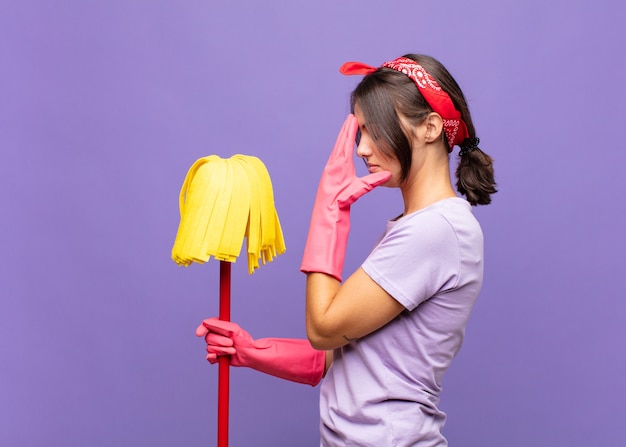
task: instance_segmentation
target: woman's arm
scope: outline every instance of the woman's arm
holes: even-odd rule
[[[317,349],[334,349],[377,329],[399,314],[403,308],[360,269],[341,286],[342,272],[350,225],[350,206],[360,197],[390,178],[391,172],[380,171],[358,178],[353,164],[355,139],[359,124],[353,114],[349,115],[343,125],[321,177],[312,214],[309,231],[300,271],[307,273],[307,334],[312,345]]]
[[[366,335],[382,327],[402,312],[405,308],[368,276],[361,267],[347,279],[343,285],[338,280],[331,276],[323,273],[307,273],[306,300],[306,325],[308,338],[314,348],[330,350],[337,348]]]

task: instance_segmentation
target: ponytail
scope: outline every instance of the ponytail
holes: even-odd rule
[[[491,195],[497,192],[494,176],[493,159],[476,146],[470,150],[464,150],[463,145],[460,154],[460,160],[456,170],[457,181],[456,186],[459,193],[465,195],[469,203],[474,206],[479,205],[488,205],[491,201]]]

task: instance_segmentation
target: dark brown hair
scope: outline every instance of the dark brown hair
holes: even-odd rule
[[[386,155],[395,157],[401,165],[401,180],[405,180],[410,170],[412,154],[410,139],[400,123],[399,115],[405,116],[414,125],[420,124],[433,110],[425,100],[412,80],[404,74],[389,68],[380,68],[363,78],[351,95],[352,111],[357,103],[368,124],[368,130],[377,142],[381,151]],[[491,202],[490,195],[496,192],[492,157],[477,148],[466,153],[461,157],[456,171],[457,189],[473,205],[485,205]],[[443,90],[447,92],[466,125],[470,138],[476,138],[475,130],[466,100],[458,84],[443,65],[431,56],[409,54],[404,56],[417,62],[436,80]],[[441,136],[448,146],[444,131]]]

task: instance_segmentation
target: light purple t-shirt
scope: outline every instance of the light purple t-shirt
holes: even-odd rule
[[[387,223],[386,232],[362,265],[365,272],[377,283],[406,308],[401,314],[382,328],[335,351],[333,362],[321,386],[321,446],[395,446],[439,447],[448,445],[441,432],[446,416],[438,407],[443,375],[462,345],[466,323],[481,287],[483,274],[483,238],[481,229],[468,202],[460,198],[450,198],[438,202],[424,209]]]

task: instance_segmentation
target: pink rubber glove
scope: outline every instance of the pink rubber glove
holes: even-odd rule
[[[261,372],[284,379],[314,386],[320,382],[325,370],[326,351],[315,350],[310,344],[308,340],[300,339],[288,339],[266,338],[255,340],[248,333],[235,323],[220,320],[216,318],[211,318],[203,321],[196,330],[196,336],[204,337],[207,344],[207,360],[212,364],[217,362],[217,355],[230,355],[230,362],[232,366],[249,367]]]
[[[390,179],[391,173],[385,171],[370,174],[361,178],[357,178],[354,166],[353,155],[358,123],[356,117],[350,113],[345,121],[337,139],[333,150],[322,174],[312,214],[308,237],[300,270],[305,273],[314,272],[321,272],[331,275],[340,281],[343,267],[350,226],[350,206],[363,195]]]

